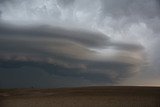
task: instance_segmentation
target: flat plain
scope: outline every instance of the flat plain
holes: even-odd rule
[[[65,88],[45,89],[0,89],[0,107],[160,107],[160,87],[140,87],[121,86],[98,86],[96,87],[89,87],[69,88]]]

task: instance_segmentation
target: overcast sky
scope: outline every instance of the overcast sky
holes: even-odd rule
[[[160,39],[160,0],[0,0],[0,88],[27,88],[31,87],[44,88],[90,86],[104,85],[108,86],[115,85],[131,85],[156,86],[160,85],[159,73],[160,59],[159,55],[160,51],[159,43]]]

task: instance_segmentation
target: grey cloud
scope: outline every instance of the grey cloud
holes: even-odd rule
[[[0,78],[1,83],[2,81],[1,87],[7,87],[11,88],[20,87],[32,87],[30,86],[37,87],[45,88],[50,87],[62,87],[69,86],[67,87],[76,86],[84,85],[82,86],[89,85],[98,85],[102,84],[109,85],[113,85],[117,83],[122,79],[127,77],[131,75],[133,71],[129,71],[130,67],[133,67],[133,65],[120,63],[116,62],[95,62],[89,61],[91,62],[85,62],[87,67],[87,69],[77,68],[68,68],[54,64],[48,64],[41,62],[36,63],[32,62],[14,61],[1,61],[0,66],[1,72],[0,70],[1,77],[2,75],[4,76]],[[31,75],[33,76],[26,77],[27,74]],[[45,72],[42,76],[41,71]],[[37,68],[39,70],[37,70],[33,68]],[[50,78],[49,82],[47,82],[49,78]],[[45,79],[41,82],[39,82],[43,79]],[[9,74],[14,74],[12,75],[7,75]],[[59,77],[60,78],[55,78],[55,77]],[[78,63],[78,60],[77,62],[74,63]],[[44,76],[49,75],[46,77]],[[63,81],[63,83],[60,82]],[[52,84],[49,83],[53,82],[52,83]]]
[[[118,0],[120,1],[114,0],[102,0],[102,2],[103,8],[102,8],[105,15],[107,14],[109,15],[113,15],[113,17],[130,16],[136,16],[136,15],[140,16],[144,18],[146,17],[147,18],[151,18],[156,17],[159,12],[158,5],[157,7],[157,2],[158,2],[160,1],[152,0],[153,1],[149,0],[140,0],[142,1],[136,0],[132,1],[128,0]]]
[[[1,72],[0,79],[0,88],[32,88],[30,87],[39,88],[49,88],[62,87],[85,86],[92,85],[96,85],[96,83],[100,84],[104,84],[106,83],[101,83],[96,81],[92,81],[94,80],[92,79],[97,80],[93,78],[90,80],[84,78],[79,76],[74,77],[73,75],[71,76],[64,76],[60,75],[60,76],[53,74],[51,75],[47,73],[47,72],[42,69],[38,67],[29,67],[25,66],[21,68],[9,68],[11,69],[0,68],[0,74]],[[106,77],[103,75],[98,75],[99,77],[100,80],[101,78],[102,77]],[[93,77],[95,76],[87,75],[91,77]],[[97,78],[96,74],[95,77]],[[80,75],[83,76],[85,75]],[[88,78],[90,77],[86,77]],[[9,74],[11,75],[8,75]]]
[[[68,6],[73,5],[73,3],[76,1],[74,0],[57,0],[57,1],[60,5],[64,7]]]
[[[14,35],[16,35],[22,37],[26,35],[28,36],[26,37],[32,37],[47,38],[45,39],[49,38],[60,39],[71,40],[80,43],[84,45],[93,46],[93,47],[98,46],[102,46],[107,44],[108,37],[106,35],[96,32],[91,32],[79,29],[79,30],[77,29],[73,30],[65,28],[58,27],[54,27],[38,26],[25,28],[21,27],[11,27],[3,25],[0,25],[0,33],[1,33],[0,37],[3,38],[5,36],[6,38],[6,36],[10,38]]]
[[[114,85],[121,82],[121,80],[128,78],[133,75],[136,71],[140,71],[143,66],[144,59],[143,52],[148,52],[147,55],[151,53],[147,50],[149,46],[145,40],[140,42],[145,43],[141,45],[137,42],[133,43],[129,43],[125,37],[129,37],[131,40],[133,36],[139,36],[144,38],[149,35],[151,37],[153,36],[157,38],[156,32],[159,32],[159,0],[136,0],[132,1],[128,0],[101,0],[101,5],[98,0],[94,2],[94,5],[86,5],[85,0],[60,0],[44,2],[42,6],[38,4],[40,2],[24,1],[19,5],[20,1],[18,0],[1,0],[1,12],[2,20],[10,21],[16,23],[15,19],[17,19],[18,26],[8,24],[0,23],[0,83],[1,87],[15,87],[19,86],[24,87],[29,87],[33,85],[36,87],[51,87],[95,85]],[[28,26],[21,26],[21,21],[23,18],[29,22],[33,22],[39,20],[47,25],[31,25],[22,22],[22,24],[26,24]],[[87,31],[84,26],[88,26],[97,28],[96,27],[106,32],[110,37],[95,31]],[[74,26],[58,27],[49,26],[47,21],[52,25],[56,25],[53,20],[62,22],[59,24],[68,23]],[[112,38],[119,37],[120,34],[122,39],[128,42],[119,42],[112,40]],[[80,25],[85,29],[80,29],[72,28],[76,25]],[[27,77],[32,77],[32,80],[36,82],[35,84],[31,82]],[[13,76],[7,74],[14,74],[13,78],[13,82],[8,79]],[[16,75],[24,77],[25,78],[16,78]],[[155,58],[156,62],[158,62],[157,54]],[[32,74],[35,76],[31,76],[33,70],[37,71]],[[152,42],[154,41],[150,38],[146,38]],[[87,3],[93,2],[92,0],[88,0]],[[26,6],[21,5],[26,3]],[[21,84],[26,82],[26,85]],[[24,74],[28,75],[26,78]],[[10,14],[14,12],[16,14]],[[45,18],[42,21],[41,18]],[[38,86],[34,85],[38,83]],[[146,43],[147,46],[143,45]],[[157,51],[158,47],[156,47]]]
[[[156,0],[159,6],[160,6],[160,0]]]
[[[0,3],[2,3],[6,1],[7,0],[0,0]]]
[[[124,53],[124,56],[129,57],[124,60],[118,59],[113,58],[115,57],[119,57],[119,54],[115,54],[113,57],[107,58],[109,54],[105,51],[105,55],[97,54],[97,52],[92,50],[92,48],[99,49],[114,47],[116,51],[117,49],[123,51],[124,49],[132,53],[136,53],[135,50],[140,50],[140,46],[131,44],[114,43],[110,41],[108,37],[102,34],[95,32],[73,30],[67,30],[62,28],[50,27],[25,27],[19,28],[15,26],[14,27],[10,26],[5,27],[2,25],[0,31],[0,66],[2,70],[0,73],[4,76],[4,71],[10,73],[11,69],[13,69],[13,72],[20,72],[23,67],[28,67],[34,68],[35,67],[47,73],[52,82],[56,77],[62,78],[60,79],[56,78],[57,82],[52,85],[54,87],[72,86],[85,85],[101,85],[99,84],[113,85],[119,82],[120,80],[130,76],[131,74],[135,72],[134,68],[140,68],[139,63],[141,63],[141,60],[136,59],[130,55]],[[16,79],[23,82],[30,82],[25,86],[33,85],[27,78],[24,80],[20,78]],[[42,78],[47,80],[48,77],[41,76],[41,74],[36,74]],[[8,84],[7,88],[12,82],[7,83],[3,82],[4,78],[2,78],[3,84]],[[49,87],[49,85],[45,86],[46,85],[40,85],[40,83],[35,83],[43,87]],[[14,85],[10,87],[15,87],[20,84],[13,83]],[[77,84],[68,82],[70,81],[77,81]],[[35,82],[36,77],[32,77]],[[6,74],[6,78],[10,78]],[[63,81],[63,84],[58,82]],[[21,84],[20,86],[25,87]],[[134,62],[135,59],[137,62]]]
[[[145,48],[139,44],[130,43],[118,42],[114,42],[116,43],[112,42],[111,45],[111,47],[116,48],[114,49],[120,50],[133,51],[141,51]]]

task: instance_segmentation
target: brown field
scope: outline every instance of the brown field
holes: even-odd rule
[[[0,107],[160,107],[160,87],[86,87],[84,88],[67,88],[47,89],[0,89]]]

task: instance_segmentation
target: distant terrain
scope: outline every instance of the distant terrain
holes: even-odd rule
[[[120,87],[116,87],[112,86],[114,87],[91,87],[71,88],[65,88],[45,89],[0,89],[0,107],[160,107],[160,87]]]

